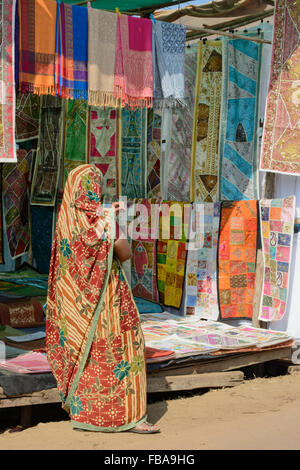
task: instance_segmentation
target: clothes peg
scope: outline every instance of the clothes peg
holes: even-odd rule
[[[150,18],[154,24],[155,22],[156,24],[156,19],[154,17],[153,13],[150,14]]]
[[[121,14],[118,7],[116,7],[115,9],[116,15],[117,13],[120,17],[121,15]]]
[[[203,41],[204,46],[207,40],[207,38],[203,38],[202,41],[203,39]]]

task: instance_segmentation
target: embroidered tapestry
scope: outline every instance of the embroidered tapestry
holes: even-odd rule
[[[161,150],[162,140],[161,136],[162,118],[162,111],[151,108],[147,110],[147,197],[160,197],[161,193],[161,189],[160,185],[161,179],[160,171],[161,163]]]
[[[257,233],[257,201],[252,200],[250,201],[226,201],[222,203],[221,212],[218,257],[218,277],[219,303],[221,318],[233,318],[237,317],[248,318],[252,318],[256,265]]]
[[[159,297],[160,302],[165,305],[180,308],[183,292],[186,261],[187,249],[187,241],[189,226],[190,205],[182,202],[174,201],[162,201],[159,220],[159,237],[157,243],[157,273]],[[183,209],[186,205],[186,210]]]
[[[49,273],[50,260],[53,236],[53,222],[54,208],[45,206],[31,206],[32,216],[31,241],[33,257],[37,269],[39,273],[45,274]]]
[[[11,259],[19,257],[28,251],[30,239],[29,208],[29,178],[32,152],[20,148],[17,152],[17,163],[4,163],[2,169],[2,175],[3,205],[6,231]]]
[[[108,196],[115,196],[119,194],[119,183],[120,141],[120,113],[117,109],[101,107],[91,106],[90,109],[89,147],[89,162],[95,164],[100,170],[103,176],[102,185],[102,194]]]
[[[264,276],[263,289],[259,319],[263,321],[273,321],[280,320],[285,313],[288,295],[289,275],[293,242],[295,207],[295,196],[291,196],[283,199],[262,199],[260,202],[260,214],[262,245],[264,260]]]
[[[17,142],[22,142],[38,138],[39,124],[40,98],[38,95],[28,94],[18,94],[16,98],[16,113],[15,117],[16,121],[16,130],[15,128]]]
[[[186,285],[186,307],[193,307],[196,315],[201,318],[213,320],[217,320],[219,315],[217,277],[217,258],[220,218],[220,209],[221,203],[218,202],[214,203],[194,203],[191,215],[191,226],[189,240],[189,248],[187,256],[187,264],[185,281]],[[194,242],[194,246],[190,246]]]
[[[259,91],[262,44],[244,40],[223,38],[223,96],[220,125],[219,200],[235,200],[258,199],[257,166],[259,99]]]
[[[300,5],[298,1],[292,0],[277,0],[274,18],[274,38],[272,56],[272,63],[269,90],[268,94],[264,127],[263,142],[260,168],[264,170],[295,175],[300,175],[300,157],[299,150],[300,128],[300,71],[299,67],[300,55]]]
[[[64,134],[63,167],[63,177],[65,182],[70,171],[78,166],[87,162],[87,136],[88,114],[88,106],[86,101],[72,100],[65,101]]]
[[[194,119],[191,174],[191,201],[199,201],[212,202],[218,200],[219,149],[218,150],[222,81],[222,43],[220,40],[204,42],[199,41],[198,48],[197,74],[196,85],[194,111]]]
[[[169,200],[186,201],[190,201],[190,181],[191,161],[192,133],[193,111],[197,65],[197,46],[186,48],[185,67],[185,95],[184,104],[173,109],[168,109],[164,110],[165,122],[165,136],[166,143],[163,174],[163,182],[165,190],[161,197]]]
[[[14,72],[14,35],[15,13],[15,0],[1,0],[0,3],[0,75],[1,84],[0,105],[0,162],[17,162],[15,142],[15,95]]]
[[[62,144],[61,139],[62,117],[62,102],[60,98],[48,95],[44,95],[42,99],[40,115],[39,138],[32,184],[31,195],[31,199],[30,203],[34,205],[44,205],[53,206],[55,203],[58,184]]]
[[[159,211],[160,205],[156,199],[135,199],[135,236],[131,243],[132,256],[131,263],[131,286],[133,295],[142,298],[153,301],[158,301],[157,277],[156,258],[156,244],[158,232]]]
[[[122,111],[122,131],[121,166],[121,195],[132,199],[146,197],[146,147],[147,143],[146,130],[146,109],[138,109],[134,111],[125,107]]]

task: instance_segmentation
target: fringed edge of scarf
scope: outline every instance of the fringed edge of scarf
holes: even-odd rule
[[[57,84],[56,89],[57,95],[63,98],[68,100],[72,99],[74,100],[78,99],[79,100],[88,100],[88,91],[86,90],[78,89],[74,89],[66,87],[58,86]]]
[[[156,109],[176,108],[183,108],[188,106],[185,100],[186,99],[175,98],[169,97],[167,98],[154,98],[153,101],[153,108]]]
[[[123,89],[121,87],[117,86],[115,88],[114,94],[120,102],[122,106],[123,107],[127,107],[134,110],[140,108],[153,108],[153,96],[138,97],[134,97],[126,94],[127,93],[123,93]]]
[[[115,107],[119,107],[121,104],[121,99],[116,96],[115,96],[113,92],[107,92],[96,90],[89,90],[88,93],[88,104],[92,106]]]
[[[35,94],[40,96],[43,95],[49,95],[56,96],[56,87],[53,85],[36,85],[32,83],[21,82],[20,85],[19,90],[21,94]]]

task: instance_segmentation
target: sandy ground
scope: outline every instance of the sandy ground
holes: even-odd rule
[[[137,435],[129,432],[112,434],[73,431],[69,421],[48,422],[42,423],[18,433],[10,433],[6,431],[0,435],[0,450],[58,450],[62,449],[75,450],[177,450],[189,450],[258,449],[273,450],[300,449],[300,372],[294,374],[270,378],[258,378],[247,381],[233,388],[211,390],[201,395],[160,401],[150,404],[148,410],[149,420],[160,425],[161,433],[156,435]]]

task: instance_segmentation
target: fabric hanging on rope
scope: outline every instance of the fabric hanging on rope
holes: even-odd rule
[[[152,48],[152,24],[151,20],[144,18],[140,18],[124,15],[118,15],[117,22],[117,32],[114,77],[114,96],[121,100],[122,106],[128,105],[131,108],[144,107],[148,108],[153,106],[153,71]]]
[[[0,26],[1,30],[0,45],[0,70],[1,88],[2,86],[0,101],[1,106],[0,125],[0,162],[17,162],[15,142],[15,88],[14,65],[14,51],[15,47],[14,38],[14,28],[16,12],[15,5],[15,0],[2,0],[0,6]]]
[[[223,91],[220,127],[219,200],[235,200],[258,199],[258,178],[257,163],[259,111],[259,92],[262,45],[251,41],[223,38]],[[248,34],[249,38],[255,34]]]
[[[158,300],[157,278],[156,257],[156,245],[158,233],[159,211],[160,205],[156,199],[135,199],[135,212],[139,214],[136,220],[139,228],[139,236],[134,237],[131,243],[132,256],[131,267],[131,288],[134,296],[157,302]],[[141,219],[141,224],[138,223]]]
[[[0,197],[0,264],[4,264],[4,248],[3,229],[4,229],[3,224],[3,199],[4,198]],[[2,165],[0,165],[0,185],[1,195],[2,193]]]
[[[65,106],[64,144],[63,157],[63,172],[64,184],[70,171],[80,165],[87,163],[87,136],[88,114],[88,106],[86,101],[73,100],[69,100],[64,102]]]
[[[31,196],[30,204],[51,206],[55,205],[58,184],[61,155],[61,150],[62,144],[61,139],[62,101],[59,97],[47,96],[43,96],[41,101],[40,120],[38,146],[32,183]]]
[[[190,204],[185,210],[185,203],[178,201],[163,201],[161,205],[161,210],[159,220],[159,236],[157,244],[157,274],[159,297],[160,302],[165,305],[179,309],[182,301],[187,251],[187,239],[189,227]]]
[[[162,111],[155,109],[148,109],[147,114],[147,193],[148,197],[161,197],[161,160],[162,138],[161,134],[162,128]]]
[[[16,142],[23,142],[34,139],[38,139],[39,123],[40,99],[39,95],[29,94],[18,94],[16,98],[16,112],[15,116],[16,122]]]
[[[145,109],[137,109],[136,111],[125,108],[122,111],[122,138],[120,178],[121,184],[121,195],[132,199],[146,197],[147,189],[146,175],[147,155],[146,149],[147,141],[147,130],[146,125],[147,115]]]
[[[219,147],[218,149],[222,83],[222,40],[204,42],[199,41],[198,46],[198,54],[196,86],[194,110],[194,119],[191,172],[191,201],[199,201],[212,202],[218,200]]]
[[[260,202],[260,212],[261,228],[262,246],[264,261],[264,270],[263,291],[261,299],[260,313],[258,319],[264,321],[276,321],[281,320],[286,311],[286,306],[288,298],[289,274],[290,270],[294,228],[295,204],[295,196],[291,196],[283,199],[262,199]]]
[[[4,163],[2,169],[2,177],[3,205],[6,231],[11,259],[14,259],[22,255],[29,250],[30,236],[29,213],[29,180],[32,152],[21,148],[17,152],[18,163]]]
[[[45,274],[49,272],[49,268],[51,255],[52,237],[53,218],[54,208],[45,206],[31,206],[32,216],[31,240],[33,257],[36,266],[39,273]]]
[[[218,257],[218,281],[220,314],[222,319],[229,318],[252,318],[256,265],[257,235],[257,201],[252,200],[250,201],[226,201],[222,203],[221,212]]]
[[[114,94],[114,72],[116,44],[117,20],[117,14],[104,11],[98,11],[94,9],[88,9],[88,97],[89,105],[111,107],[117,107],[118,101]]]
[[[77,6],[60,3],[57,9],[57,20],[55,54],[56,58],[55,63],[55,83],[57,94],[62,97],[68,99],[88,99],[88,9]]]
[[[154,108],[160,108],[166,106],[175,106],[182,102],[185,96],[185,78],[184,74],[185,64],[185,55],[186,25],[176,24],[153,20],[152,25],[152,39],[153,61],[153,88]]]
[[[54,78],[55,68],[55,43],[57,3],[53,0],[23,0],[19,2],[19,33],[20,37],[19,46],[20,50],[19,57],[19,91],[22,93],[47,94],[54,95],[56,94]]]
[[[299,88],[300,74],[299,66],[300,56],[300,3],[294,0],[277,0],[274,18],[274,38],[272,54],[272,63],[269,90],[267,100],[263,139],[260,168],[267,171],[283,173],[294,175],[300,175],[300,158],[299,154],[300,122],[299,118],[300,108],[300,92]]]
[[[103,176],[102,183],[102,195],[114,197],[119,195],[119,174],[120,152],[121,147],[119,142],[121,129],[120,116],[120,110],[113,108],[108,108],[92,106],[89,109],[90,116],[89,123],[89,162],[94,163],[101,172]]]
[[[165,123],[166,121],[165,133],[166,147],[164,152],[163,165],[164,188],[166,188],[162,197],[169,200],[186,201],[190,201],[190,179],[191,163],[192,133],[193,111],[197,65],[197,47],[193,46],[186,48],[185,67],[185,105],[171,109],[164,109]]]
[[[189,247],[187,257],[187,264],[185,280],[186,292],[186,307],[193,307],[197,316],[201,318],[217,321],[219,314],[217,276],[217,258],[220,218],[220,212],[221,202],[214,203],[194,203],[191,215],[191,223],[189,240]],[[190,246],[194,243],[193,247]]]

